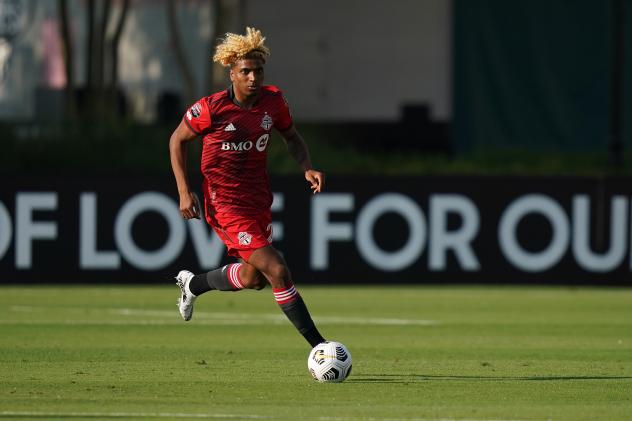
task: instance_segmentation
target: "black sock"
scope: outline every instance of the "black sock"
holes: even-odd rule
[[[212,290],[231,291],[238,289],[228,278],[228,269],[233,265],[227,265],[209,272],[196,275],[190,280],[189,287],[190,291],[196,296]]]
[[[289,302],[279,304],[282,310],[296,328],[312,347],[313,347],[325,340],[319,332],[315,325],[301,296],[297,293],[295,299]]]

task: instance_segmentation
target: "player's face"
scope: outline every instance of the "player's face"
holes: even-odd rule
[[[244,59],[236,62],[230,71],[230,76],[236,95],[242,97],[251,97],[257,95],[263,83],[264,77],[264,64],[263,60],[257,59]]]

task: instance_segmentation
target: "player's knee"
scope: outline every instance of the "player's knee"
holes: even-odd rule
[[[267,281],[264,275],[260,273],[259,272],[253,281],[250,287],[251,289],[260,290],[264,289],[267,285]]]
[[[250,266],[243,265],[241,272],[241,283],[245,288],[252,289],[260,289],[265,287],[265,279],[262,279],[261,272]]]
[[[259,290],[263,289],[266,285],[266,280],[264,276],[257,270],[249,266],[242,269],[241,276],[241,282],[244,288],[251,289]]]
[[[242,280],[242,284],[244,288],[249,289],[253,289],[258,290],[262,289],[265,285],[264,283],[263,285],[257,277],[251,277],[253,278],[249,278],[246,280]]]
[[[266,284],[265,281],[264,283],[258,283],[252,286],[251,289],[253,289],[259,291],[265,288]]]
[[[291,283],[291,278],[289,270],[285,264],[280,263],[276,263],[271,265],[269,269],[268,275],[273,285],[281,285],[286,286]]]

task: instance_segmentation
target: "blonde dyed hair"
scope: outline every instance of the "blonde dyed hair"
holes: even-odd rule
[[[227,32],[226,36],[218,46],[212,60],[219,63],[225,67],[231,66],[237,61],[245,58],[252,59],[260,59],[265,62],[267,58],[270,54],[270,50],[264,45],[265,38],[260,31],[254,28],[246,27],[246,35],[241,35]]]

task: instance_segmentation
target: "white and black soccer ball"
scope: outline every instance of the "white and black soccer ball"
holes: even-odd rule
[[[338,342],[328,341],[316,345],[311,351],[308,358],[308,369],[313,378],[321,382],[343,382],[349,375],[352,368],[352,359],[351,355],[345,346]]]

